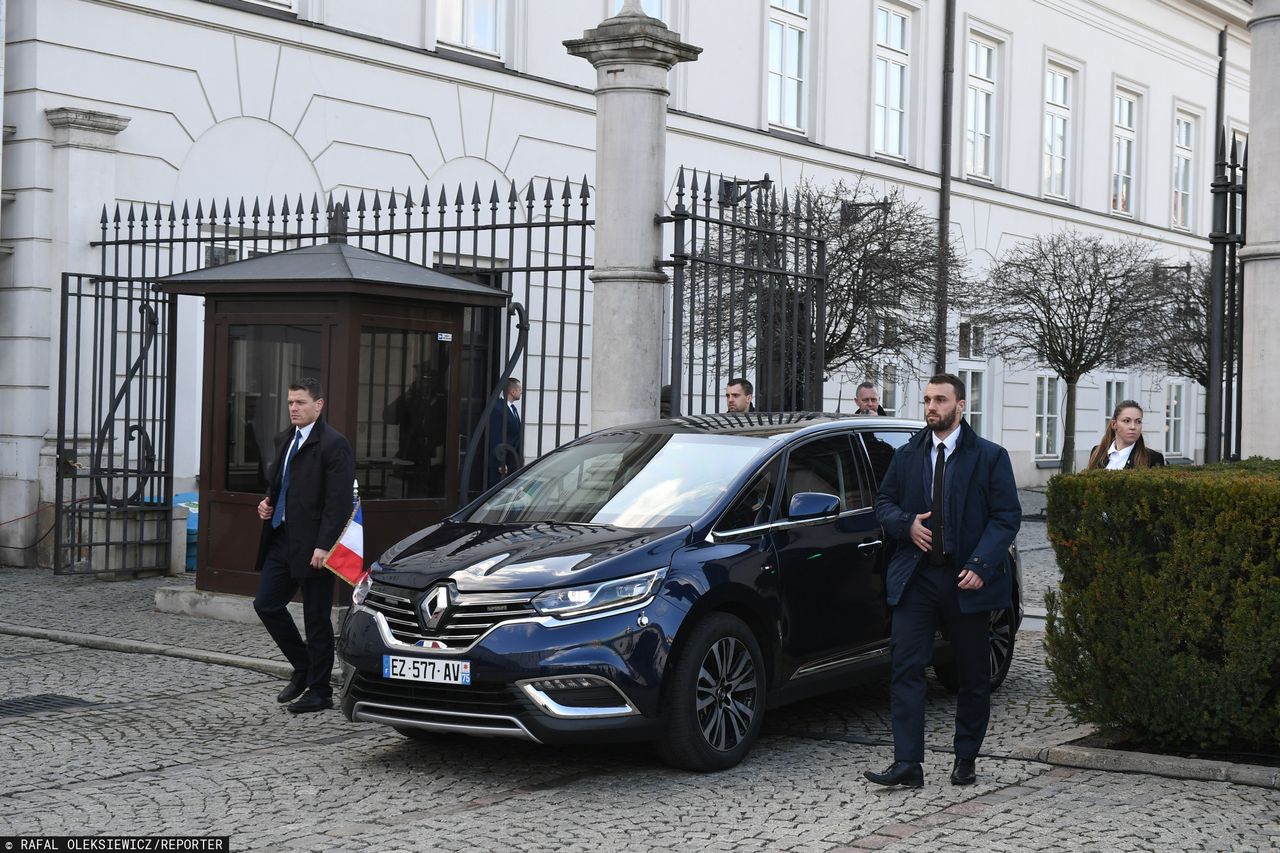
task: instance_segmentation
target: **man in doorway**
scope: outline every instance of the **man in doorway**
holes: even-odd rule
[[[856,414],[863,415],[875,415],[884,416],[886,413],[880,405],[879,394],[876,385],[869,381],[865,381],[857,387],[855,397],[857,408]]]
[[[886,535],[899,543],[887,568],[886,593],[891,608],[891,706],[895,761],[883,772],[866,771],[865,777],[876,784],[921,787],[923,779],[926,668],[932,661],[935,632],[941,621],[952,644],[960,684],[956,707],[952,785],[967,785],[975,782],[975,761],[985,736],[990,712],[989,622],[991,612],[1012,606],[1012,581],[1008,549],[1020,526],[1021,511],[1008,453],[1004,448],[980,437],[961,419],[965,408],[965,385],[952,374],[937,374],[927,382],[924,399],[927,426],[894,453],[876,501],[876,513]]]
[[[320,381],[305,377],[288,386],[289,428],[276,435],[275,460],[269,476],[270,491],[256,508],[263,523],[257,567],[261,575],[253,607],[294,671],[288,683],[275,698],[295,714],[325,710],[332,707],[331,677],[334,659],[334,631],[330,622],[335,580],[322,563],[342,533],[353,509],[354,458],[346,438],[320,418],[325,402]],[[302,638],[286,606],[300,588],[302,592],[306,641]]]
[[[733,413],[743,413],[756,410],[753,404],[753,395],[754,389],[752,383],[744,378],[736,377],[730,379],[726,386],[726,397],[727,411]]]
[[[522,398],[522,384],[518,379],[508,378],[502,386],[501,399],[490,414],[488,439],[489,453],[489,485],[493,485],[523,466],[523,442],[521,418],[516,404]]]

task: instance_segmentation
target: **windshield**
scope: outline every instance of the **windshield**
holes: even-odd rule
[[[749,462],[771,441],[764,439],[720,435],[636,433],[604,436],[558,451],[532,464],[479,506],[466,519],[476,523],[567,522],[604,524],[624,528],[654,528],[688,525],[705,514]]]

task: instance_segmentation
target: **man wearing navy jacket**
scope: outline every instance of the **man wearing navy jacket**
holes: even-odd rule
[[[891,642],[891,709],[896,761],[881,773],[866,771],[865,778],[880,785],[923,786],[925,669],[931,663],[935,633],[941,622],[952,644],[960,685],[957,697],[952,785],[966,785],[975,782],[975,761],[986,733],[990,710],[989,623],[991,612],[1011,606],[1013,590],[1008,550],[1020,526],[1021,510],[1008,453],[1003,447],[979,437],[964,420],[965,386],[957,376],[939,373],[927,382],[924,399],[927,427],[895,452],[876,500],[876,515],[895,547],[887,569],[886,592],[892,611]]]
[[[331,677],[334,659],[334,637],[331,619],[335,579],[322,565],[352,514],[353,452],[346,438],[320,418],[325,402],[320,381],[306,377],[288,386],[288,410],[291,426],[275,436],[276,456],[270,475],[270,491],[256,508],[263,523],[257,567],[261,577],[253,605],[265,627],[294,669],[289,682],[276,697],[294,714],[322,711],[332,707]],[[300,588],[302,592],[306,636],[305,643],[286,607]]]

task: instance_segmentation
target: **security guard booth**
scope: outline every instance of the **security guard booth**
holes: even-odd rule
[[[466,421],[468,412],[479,412],[492,377],[492,341],[482,340],[476,330],[496,327],[491,320],[511,298],[508,292],[345,243],[342,234],[331,234],[328,242],[165,277],[155,287],[168,292],[206,298],[200,465],[200,510],[196,585],[199,590],[253,595],[257,584],[255,565],[261,523],[254,510],[268,490],[267,471],[275,456],[273,437],[288,426],[287,386],[300,377],[320,378],[327,396],[322,417],[350,440],[363,507],[366,564],[403,537],[456,510],[461,462],[473,424]],[[195,418],[178,411],[177,429],[195,429]]]

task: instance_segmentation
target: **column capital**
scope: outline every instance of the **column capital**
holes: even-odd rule
[[[131,123],[130,117],[75,107],[58,107],[45,110],[46,118],[54,129],[54,147],[69,146],[105,150],[114,150],[114,137]]]
[[[571,55],[583,57],[599,68],[602,64],[624,62],[657,65],[669,70],[680,62],[696,60],[703,49],[684,42],[661,21],[645,15],[635,4],[628,2],[619,14],[604,21],[596,28],[586,31],[582,38],[562,42]]]

